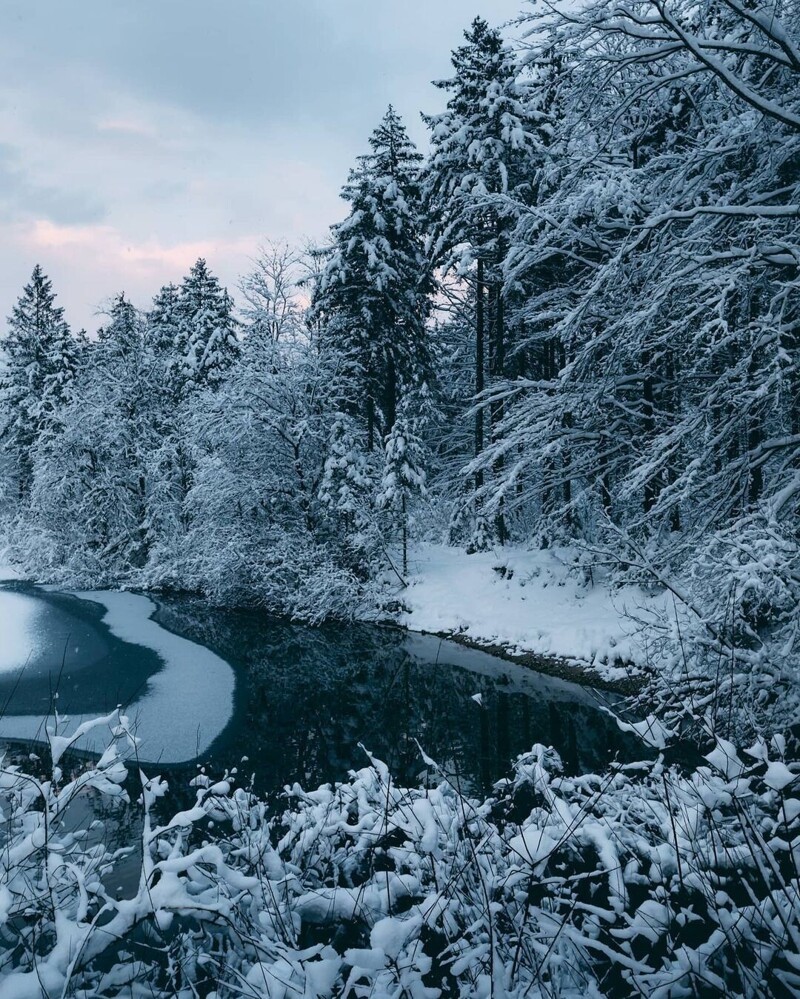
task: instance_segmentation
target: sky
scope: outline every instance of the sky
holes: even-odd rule
[[[403,116],[414,139],[424,148],[425,130],[418,113],[440,111],[447,97],[429,81],[450,76],[450,52],[476,14],[498,25],[516,16],[525,0],[44,0],[2,0],[0,7],[0,324],[8,314],[37,262],[46,269],[72,328],[96,329],[110,296],[122,292],[142,308],[163,283],[178,282],[200,255],[233,291],[265,240],[318,243],[347,210],[338,195],[348,171],[390,102]]]

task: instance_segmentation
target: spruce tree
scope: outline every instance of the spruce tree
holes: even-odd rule
[[[227,371],[239,354],[232,300],[227,291],[210,271],[205,260],[200,257],[180,286],[178,306],[179,320],[177,329],[175,377],[181,392],[185,393],[195,388],[218,387]]]
[[[146,317],[145,339],[148,350],[157,358],[166,359],[173,355],[176,347],[180,322],[180,290],[175,284],[171,283],[162,287],[153,299],[152,306]]]
[[[125,359],[130,358],[141,352],[143,345],[143,337],[142,322],[138,312],[131,302],[126,299],[124,293],[120,293],[113,300],[109,314],[109,322],[98,331],[98,343],[105,348],[108,354],[116,358]]]
[[[401,405],[400,411],[385,441],[384,465],[382,479],[377,500],[379,508],[393,512],[397,518],[400,532],[402,556],[402,571],[404,578],[408,572],[408,550],[409,528],[411,524],[411,505],[414,497],[426,495],[426,477],[424,469],[424,447],[418,432],[417,421],[411,413],[413,407],[410,397],[406,397]]]
[[[421,159],[396,112],[391,107],[370,139],[371,152],[360,157],[341,196],[352,206],[347,219],[333,227],[333,242],[316,297],[316,311],[323,316],[322,340],[343,359],[352,395],[359,400],[359,411],[367,426],[368,448],[392,429],[400,396],[429,379],[430,363],[426,338],[426,323],[434,284],[424,250],[419,193],[419,166]]]
[[[517,80],[517,66],[499,31],[477,17],[465,35],[465,43],[451,54],[455,76],[435,84],[450,93],[445,113],[425,118],[432,136],[432,152],[425,179],[425,193],[429,217],[436,220],[433,235],[434,258],[438,264],[472,273],[475,284],[475,394],[479,396],[486,387],[486,374],[492,381],[505,377],[508,344],[503,266],[509,249],[510,231],[521,208],[532,199],[535,160],[542,141],[540,130],[542,116],[533,109]],[[478,408],[475,417],[474,454],[479,455],[485,446],[484,411]],[[494,431],[502,419],[502,404],[494,404],[491,415]],[[501,512],[497,518],[498,541],[505,541],[505,520]],[[483,469],[476,473],[475,487],[479,494],[484,486]]]
[[[4,366],[0,380],[0,411],[2,415],[2,436],[6,452],[11,458],[11,474],[16,480],[17,491],[20,498],[27,493],[30,483],[32,450],[41,437],[53,424],[60,409],[68,400],[77,367],[77,343],[71,335],[61,307],[56,305],[51,282],[37,264],[9,318],[7,332],[2,344]]]

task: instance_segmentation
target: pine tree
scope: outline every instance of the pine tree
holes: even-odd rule
[[[11,475],[16,479],[17,493],[21,497],[27,493],[30,483],[32,449],[57,418],[58,412],[68,399],[76,372],[78,347],[64,319],[63,308],[56,306],[52,284],[37,264],[8,321],[8,329],[2,344],[5,365],[0,380],[0,405],[2,413],[2,435],[7,453],[12,459]]]
[[[171,283],[159,289],[145,318],[144,335],[145,350],[152,368],[150,408],[150,418],[157,442],[147,456],[149,487],[147,526],[148,547],[163,561],[175,553],[176,539],[184,535],[188,525],[186,498],[193,482],[194,461],[185,426],[191,415],[189,396],[194,383],[188,380],[187,361],[188,331],[181,288]]]
[[[109,322],[98,330],[98,342],[110,356],[124,360],[135,356],[141,352],[144,343],[141,317],[135,307],[125,297],[124,293],[120,293],[113,300],[109,313]]]
[[[432,148],[424,179],[424,197],[436,209],[437,224],[435,228],[437,259],[444,260],[448,253],[459,252],[465,245],[473,250],[472,259],[482,258],[489,263],[496,257],[498,229],[506,230],[519,208],[504,199],[510,198],[520,206],[531,202],[535,194],[535,172],[547,135],[545,115],[535,106],[533,97],[518,79],[519,70],[512,52],[505,46],[499,29],[491,28],[484,19],[476,18],[464,35],[466,44],[452,51],[452,63],[455,73],[452,78],[435,82],[435,86],[450,93],[445,113],[423,117],[431,132]],[[507,220],[503,211],[512,212]]]
[[[352,208],[347,219],[333,227],[333,242],[316,297],[316,311],[323,316],[322,341],[343,357],[351,386],[350,395],[360,400],[360,412],[367,425],[368,448],[373,448],[377,435],[387,434],[393,425],[400,396],[429,379],[430,367],[426,336],[426,320],[429,313],[433,282],[423,245],[418,176],[421,159],[396,112],[391,106],[370,139],[371,153],[361,156],[342,193]]]
[[[541,115],[533,109],[517,80],[517,66],[498,29],[490,28],[486,21],[477,17],[465,35],[465,44],[451,54],[455,77],[435,84],[451,94],[444,114],[425,117],[432,134],[432,152],[426,175],[425,192],[429,217],[437,220],[432,237],[436,262],[469,273],[474,262],[475,302],[475,394],[479,397],[486,387],[486,374],[492,381],[505,377],[508,345],[503,265],[509,249],[509,235],[519,209],[533,198],[534,164],[541,145]],[[484,411],[478,408],[475,417],[475,455],[485,448]],[[493,437],[502,418],[502,404],[495,404],[491,414]],[[505,541],[505,520],[501,511],[497,518],[498,541]],[[480,493],[484,486],[483,469],[476,473],[475,488]]]
[[[179,295],[179,318],[176,347],[177,356],[174,376],[180,391],[184,393],[196,388],[217,387],[222,381],[227,370],[239,355],[239,344],[236,334],[236,322],[233,316],[233,302],[227,291],[210,271],[205,260],[200,258],[181,284]]]
[[[179,288],[171,283],[162,287],[153,299],[152,306],[146,317],[145,339],[148,350],[157,358],[162,359],[170,358],[174,354],[180,323],[180,295]]]

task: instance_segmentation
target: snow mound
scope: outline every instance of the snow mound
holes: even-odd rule
[[[628,674],[619,664],[644,660],[629,613],[645,618],[664,604],[664,596],[652,596],[634,585],[612,592],[601,580],[583,581],[570,571],[563,554],[555,550],[531,551],[510,548],[473,554],[441,545],[424,545],[416,549],[410,563],[411,583],[401,596],[407,609],[399,623],[412,630],[442,633],[459,633],[475,641],[504,645],[516,651],[578,660],[591,665],[609,680]]]

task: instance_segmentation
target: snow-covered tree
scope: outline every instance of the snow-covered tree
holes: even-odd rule
[[[371,521],[371,507],[374,495],[375,479],[374,464],[353,418],[343,412],[333,413],[322,480],[320,487],[320,499],[326,507],[341,519],[348,533],[360,534],[368,529]]]
[[[542,118],[518,81],[517,62],[498,29],[491,28],[484,19],[476,18],[465,34],[465,43],[451,54],[455,77],[435,84],[450,94],[446,112],[425,118],[431,131],[432,151],[426,172],[425,189],[428,216],[433,220],[432,251],[437,264],[455,268],[474,284],[475,372],[474,391],[478,397],[484,391],[487,373],[491,382],[505,375],[509,348],[506,319],[508,288],[504,287],[502,268],[509,245],[509,231],[522,208],[531,201],[536,187],[535,167],[542,142],[539,128]],[[485,413],[480,407],[475,412],[475,454],[482,453],[485,441]],[[491,437],[502,417],[502,401],[496,402],[491,412]],[[497,515],[498,541],[504,542],[507,527],[501,510]],[[479,492],[484,486],[484,470],[478,466],[475,483]]]
[[[425,456],[423,443],[416,426],[416,419],[407,412],[412,408],[408,400],[404,400],[394,424],[385,441],[383,472],[377,497],[377,506],[392,513],[397,519],[401,539],[402,561],[402,571],[404,578],[408,573],[408,552],[409,528],[412,522],[412,504],[416,498],[424,496],[426,492]]]
[[[168,360],[173,356],[179,342],[179,332],[181,319],[180,300],[180,288],[171,283],[162,287],[153,300],[151,308],[146,316],[145,338],[147,347],[156,358]]]
[[[180,391],[184,393],[196,388],[215,387],[221,383],[227,371],[238,355],[239,349],[232,299],[209,269],[205,260],[200,258],[181,283],[178,299],[178,320],[175,369],[174,377]]]
[[[29,501],[18,529],[25,558],[34,560],[57,578],[75,583],[121,580],[145,564],[151,539],[148,529],[152,483],[149,466],[151,452],[156,448],[159,427],[154,418],[159,388],[151,355],[145,349],[142,316],[122,294],[113,299],[106,321],[95,340],[85,344],[70,399],[61,409],[57,428],[31,447],[32,481]]]
[[[285,243],[266,242],[261,248],[253,270],[240,281],[240,290],[245,303],[241,310],[245,336],[275,341],[293,339],[305,334],[307,329],[305,304],[301,295],[300,283],[306,275],[305,261],[298,252]]]
[[[367,427],[368,449],[393,425],[400,397],[430,378],[430,360],[425,332],[433,284],[424,250],[418,182],[420,158],[396,112],[391,106],[370,139],[371,152],[361,157],[341,195],[350,205],[350,215],[332,229],[333,240],[317,290],[315,308],[322,321],[321,341],[344,358],[348,367],[349,397],[355,400]]]
[[[1,345],[3,357],[0,375],[0,409],[2,424],[1,432],[5,452],[10,461],[9,475],[20,498],[26,494],[30,485],[31,465],[31,450],[47,429],[51,428],[61,408],[69,399],[77,365],[78,344],[71,334],[60,306],[56,306],[51,283],[38,264],[14,307]]]
[[[130,301],[121,293],[113,299],[109,312],[109,321],[98,330],[98,343],[109,356],[115,360],[123,362],[130,360],[142,351],[144,346],[142,318]]]

